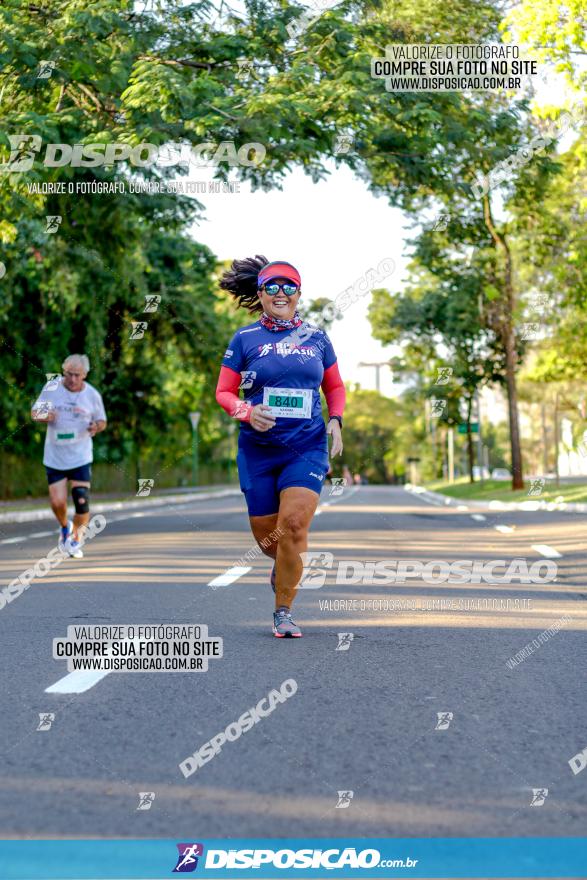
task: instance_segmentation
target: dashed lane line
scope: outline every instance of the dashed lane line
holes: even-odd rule
[[[534,544],[530,547],[542,555],[547,558],[562,558],[562,554],[554,548],[548,545],[544,544]]]
[[[110,673],[109,671],[75,671],[68,674],[60,679],[52,685],[45,689],[45,693],[56,693],[61,694],[82,693],[88,690]]]
[[[249,572],[253,568],[250,566],[233,566],[222,574],[209,582],[207,586],[212,588],[229,586],[241,577]]]

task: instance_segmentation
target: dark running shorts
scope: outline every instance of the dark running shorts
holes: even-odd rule
[[[65,478],[69,480],[84,482],[91,482],[91,464],[90,463],[66,470],[60,470],[45,466],[49,486],[50,485]]]

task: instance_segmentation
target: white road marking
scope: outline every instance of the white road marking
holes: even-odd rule
[[[415,486],[409,489],[408,484],[404,488],[406,491],[410,491],[419,497],[424,501],[434,506],[443,506],[450,505],[452,500],[449,496],[440,496],[437,498],[435,494],[429,492],[423,487]]]
[[[251,570],[251,567],[235,566],[229,569],[221,575],[209,582],[207,586],[212,587],[218,587],[227,586],[234,582]]]
[[[60,693],[64,694],[75,693],[81,693],[88,690],[110,673],[106,671],[85,670],[72,672],[60,679],[44,691],[47,693]]]
[[[506,525],[498,525],[493,527],[497,530],[497,531],[505,534],[514,532],[514,528]]]
[[[422,493],[418,493],[418,497],[422,500],[434,506],[444,506],[444,502],[440,501],[435,498],[431,497],[427,497]]]
[[[54,530],[52,531],[46,531],[34,533],[24,536],[26,535],[1,540],[0,544],[6,544],[15,543],[33,538],[38,538],[56,535],[56,531]]]
[[[530,546],[536,551],[542,555],[547,558],[562,558],[562,554],[555,549],[545,544],[534,544]]]
[[[480,514],[472,514],[471,517],[473,520],[480,521],[486,521],[486,517],[484,515]]]
[[[53,529],[55,530],[32,533],[28,535],[23,535],[7,539],[0,540],[0,544],[4,544],[15,543],[35,538],[39,538],[51,536],[55,536],[57,539],[57,530]]]
[[[221,499],[231,496],[242,496],[239,488],[208,492],[187,493],[179,495],[167,495],[145,500],[139,497],[135,500],[126,499],[118,502],[111,501],[100,503],[92,504],[92,513],[107,513],[111,511],[142,507],[157,514],[161,512],[161,506],[183,506],[196,501]],[[29,511],[14,511],[7,513],[0,513],[0,522],[16,523],[31,522],[44,519],[53,520],[53,515],[48,505],[46,508]]]

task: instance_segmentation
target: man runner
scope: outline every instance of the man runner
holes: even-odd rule
[[[106,416],[101,395],[92,385],[84,381],[90,369],[89,360],[86,355],[72,354],[62,364],[63,376],[49,379],[30,412],[34,421],[47,424],[43,462],[46,469],[51,507],[60,525],[59,548],[74,558],[83,558],[81,547],[85,530],[90,517],[89,506],[89,492],[91,481],[91,464],[93,460],[93,437],[106,428]],[[73,522],[67,519],[67,486],[69,480],[75,511]]]

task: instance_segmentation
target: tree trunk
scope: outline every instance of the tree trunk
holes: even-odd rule
[[[515,341],[514,330],[511,324],[507,327],[505,343],[506,353],[506,380],[508,395],[508,406],[512,472],[512,490],[524,488],[519,427],[516,378],[517,356]]]
[[[475,480],[473,468],[474,466],[474,449],[471,428],[472,405],[473,399],[472,395],[470,395],[467,401],[467,413],[466,417],[467,437],[467,448],[470,482],[474,484]]]
[[[512,261],[510,249],[505,236],[498,232],[493,221],[488,193],[483,198],[485,223],[497,247],[501,248],[504,258],[504,277],[503,281],[504,303],[504,308],[499,328],[504,347],[506,358],[506,384],[508,395],[508,407],[513,490],[524,489],[523,470],[519,426],[516,375],[518,363],[515,329],[513,324],[515,301],[512,273]]]
[[[548,444],[546,420],[546,406],[542,402],[541,407],[542,440],[543,466],[543,474],[545,477],[548,472]]]

